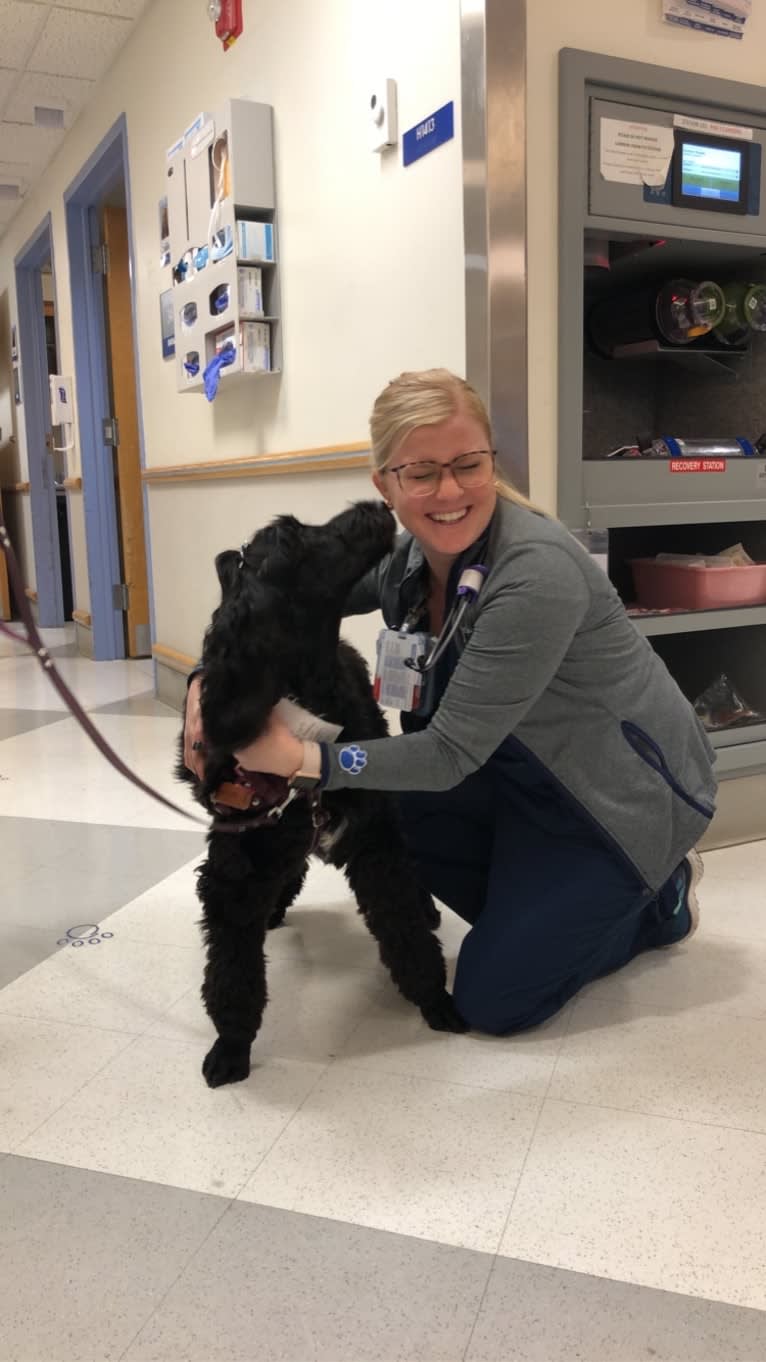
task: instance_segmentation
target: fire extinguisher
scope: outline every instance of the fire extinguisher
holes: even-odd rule
[[[207,7],[209,17],[215,24],[216,35],[221,40],[224,50],[228,50],[233,44],[243,31],[242,0],[211,0]]]

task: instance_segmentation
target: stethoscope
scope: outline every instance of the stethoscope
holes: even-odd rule
[[[484,564],[474,564],[463,570],[459,579],[454,602],[438,636],[426,656],[416,659],[404,659],[404,665],[424,676],[432,670],[443,655],[459,627],[467,609],[477,598],[489,569]],[[408,619],[403,626],[403,632],[411,632],[415,621]]]

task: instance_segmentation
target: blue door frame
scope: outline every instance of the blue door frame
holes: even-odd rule
[[[128,164],[126,119],[123,114],[114,124],[64,193],[68,241],[85,523],[94,659],[109,660],[126,656],[122,609],[115,609],[112,587],[120,581],[120,556],[112,449],[104,443],[103,420],[110,415],[109,377],[101,275],[93,273],[93,248],[100,242],[98,207],[105,195],[117,185],[124,184],[126,196],[133,316],[135,312],[135,259]],[[145,467],[145,458],[136,329],[134,325],[134,350],[141,466]],[[148,509],[144,488],[144,506],[151,631],[155,638]]]
[[[31,518],[36,582],[38,622],[43,627],[58,627],[64,624],[63,598],[53,460],[47,447],[52,435],[42,287],[40,271],[48,262],[54,270],[51,218],[49,213],[14,259],[17,300],[23,410],[26,434]]]

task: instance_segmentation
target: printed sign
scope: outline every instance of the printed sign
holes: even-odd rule
[[[688,130],[704,133],[708,135],[720,136],[732,139],[753,140],[753,127],[724,123],[708,119],[683,115],[675,115],[673,120],[674,126]]]
[[[406,167],[454,137],[454,103],[451,101],[403,134],[403,163]]]
[[[606,118],[602,118],[600,124],[600,171],[603,179],[612,182],[660,186],[665,183],[674,148],[674,133],[671,127]]]
[[[675,459],[670,461],[669,465],[671,473],[724,473],[726,469],[726,459]]]

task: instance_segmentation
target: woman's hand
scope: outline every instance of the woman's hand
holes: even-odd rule
[[[200,702],[202,678],[199,673],[190,682],[187,693],[185,716],[183,757],[186,768],[193,772],[199,781],[203,781],[205,769],[204,735]]]
[[[245,770],[277,775],[287,778],[293,775],[302,766],[304,747],[303,741],[297,738],[273,709],[264,729],[258,738],[246,746],[235,751],[234,757]]]

